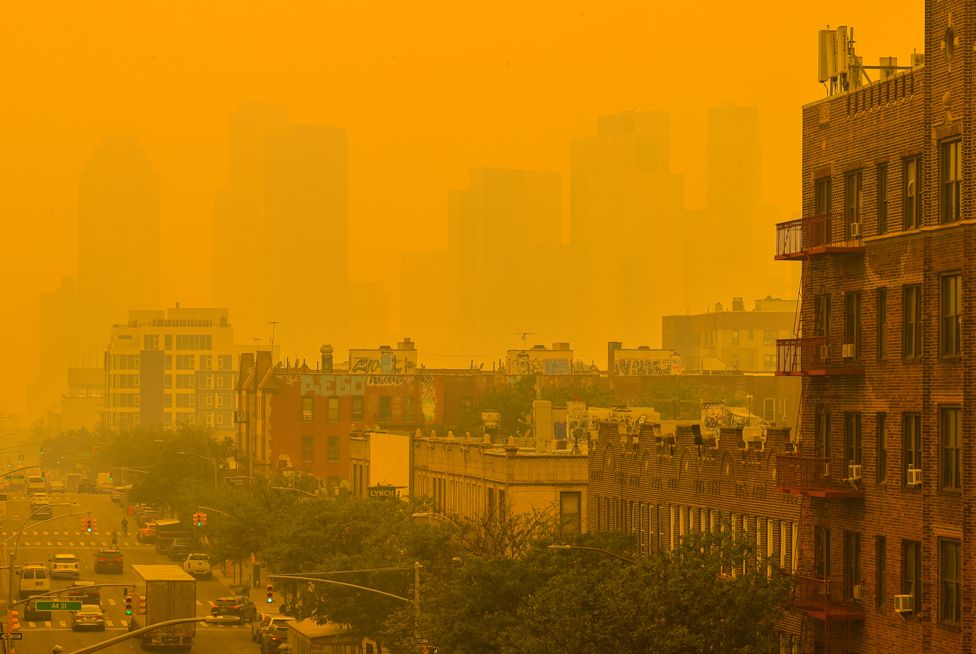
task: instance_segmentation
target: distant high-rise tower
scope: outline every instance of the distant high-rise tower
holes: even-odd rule
[[[609,339],[658,345],[660,341],[660,318],[665,311],[683,308],[684,290],[674,271],[684,266],[683,179],[670,171],[670,115],[664,112],[625,112],[600,117],[597,136],[572,139],[571,150],[570,233],[574,292],[588,301],[576,305],[576,332],[571,335],[577,350],[587,359],[595,359]]]
[[[142,147],[133,138],[104,138],[81,175],[79,188],[78,279],[77,283],[79,306],[83,307],[78,325],[83,346],[93,342],[101,343],[105,340],[104,325],[110,321],[123,321],[129,309],[155,305],[158,300],[160,279],[160,218],[159,179]]]
[[[566,326],[573,321],[562,299],[567,287],[561,227],[561,179],[558,173],[550,172],[489,168],[475,168],[470,171],[468,190],[451,193],[449,207],[449,248],[452,266],[457,272],[457,328],[462,339],[460,347],[468,352],[489,358],[500,355],[518,341],[517,331],[530,331],[550,340],[561,340]]]

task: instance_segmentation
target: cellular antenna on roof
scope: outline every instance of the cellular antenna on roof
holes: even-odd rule
[[[522,332],[518,332],[521,338],[522,342],[523,350],[527,349],[527,335],[534,335],[537,333],[528,331],[524,331]]]

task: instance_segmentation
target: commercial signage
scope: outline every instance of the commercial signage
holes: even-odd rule
[[[373,486],[368,488],[368,497],[372,498],[381,497],[397,497],[397,488],[393,486]]]

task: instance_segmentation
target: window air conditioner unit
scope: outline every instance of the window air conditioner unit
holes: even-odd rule
[[[894,596],[894,610],[898,613],[911,613],[914,609],[914,595],[899,594]]]
[[[850,235],[851,239],[860,239],[860,222],[851,222],[850,225]]]
[[[848,464],[848,480],[853,481],[859,481],[862,477],[862,464]]]
[[[917,486],[922,484],[922,470],[918,468],[908,468],[908,474],[907,483],[911,486]]]
[[[852,590],[852,599],[856,601],[860,601],[862,597],[862,584],[854,584]]]
[[[829,477],[830,475],[830,463],[829,461],[825,461],[823,465],[823,469],[824,471],[823,476],[825,477]]]
[[[845,359],[853,359],[856,353],[856,349],[855,344],[851,343],[846,343],[842,345],[842,357]]]

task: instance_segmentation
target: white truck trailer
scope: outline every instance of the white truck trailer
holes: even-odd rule
[[[196,580],[177,565],[133,565],[132,568],[140,581],[139,592],[145,600],[138,603],[144,607],[144,615],[133,615],[134,627],[143,627],[179,618],[191,618],[196,616]],[[195,635],[195,623],[187,623],[153,630],[141,636],[142,649],[161,648],[188,649],[192,647]]]

